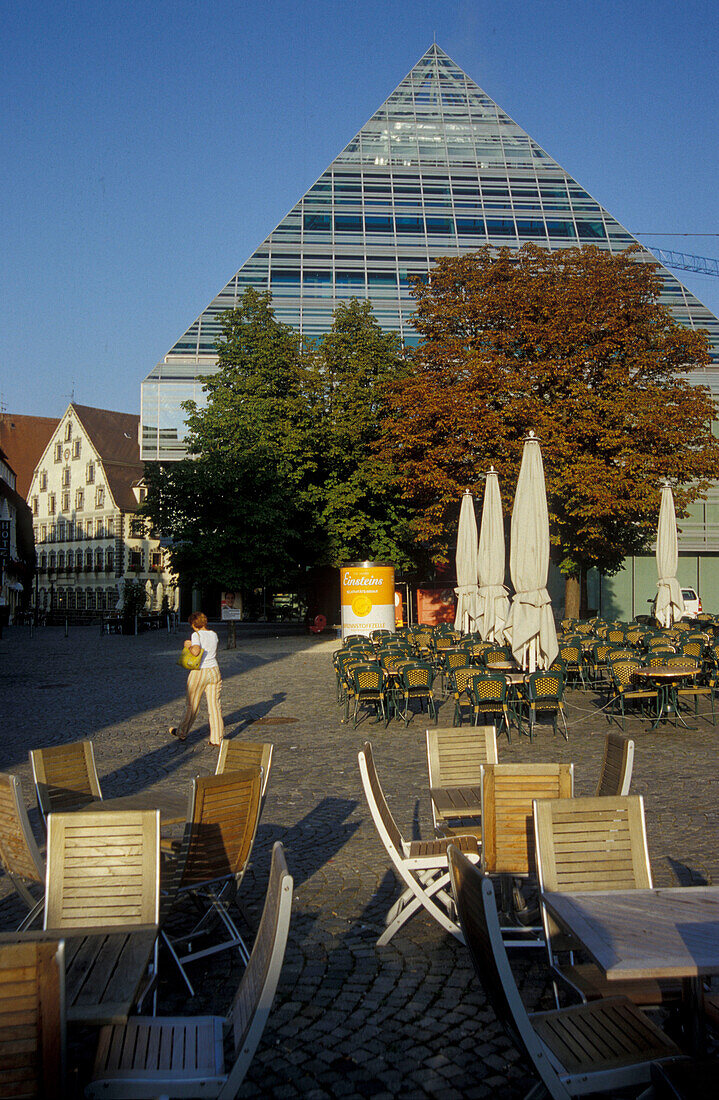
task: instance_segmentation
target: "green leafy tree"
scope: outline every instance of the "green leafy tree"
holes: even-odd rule
[[[195,402],[186,402],[188,459],[164,466],[150,465],[147,470],[148,492],[146,509],[162,531],[176,543],[171,555],[173,568],[196,584],[217,583],[231,589],[286,586],[295,580],[299,569],[316,556],[318,540],[315,523],[307,507],[306,484],[313,471],[313,449],[309,444],[308,392],[312,386],[298,336],[274,317],[269,296],[247,288],[238,307],[221,315],[222,334],[217,343],[218,369],[204,384],[208,404],[200,409]]]
[[[385,424],[382,453],[399,468],[405,492],[415,508],[414,531],[437,561],[446,560],[448,542],[456,524],[457,503],[465,487],[481,493],[481,476],[491,463],[500,473],[504,504],[510,508],[526,432],[532,428],[540,439],[545,466],[552,541],[558,564],[567,579],[566,614],[577,615],[582,578],[592,566],[608,575],[618,570],[626,556],[644,551],[656,531],[660,479],[672,479],[679,515],[719,475],[719,446],[710,431],[716,408],[707,389],[688,382],[686,373],[709,362],[706,336],[679,325],[659,301],[660,282],[654,264],[637,261],[636,246],[617,256],[594,248],[548,251],[530,244],[517,251],[488,249],[439,261],[427,283],[417,282],[415,326],[424,339],[413,358],[411,376],[392,389],[392,412]]]
[[[393,464],[375,451],[382,421],[387,413],[387,386],[405,374],[404,358],[397,334],[383,332],[372,313],[371,303],[352,299],[335,310],[332,328],[319,342],[315,356],[316,388],[315,414],[318,476],[308,494],[315,506],[324,538],[324,559],[329,565],[357,559],[389,560],[399,567],[411,568],[414,564],[409,512]]]

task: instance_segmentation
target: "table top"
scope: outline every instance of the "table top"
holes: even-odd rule
[[[157,925],[126,925],[95,929],[91,933],[86,929],[53,929],[0,934],[0,943],[31,941],[65,940],[65,996],[68,1022],[98,1025],[125,1022],[131,1013],[150,962],[158,932]]]
[[[505,660],[494,660],[486,662],[486,667],[491,670],[498,671],[517,671],[517,666],[514,662]]]
[[[475,817],[481,813],[481,787],[477,786],[446,788],[430,787],[430,796],[437,810],[443,815],[460,817],[464,816]]]
[[[691,678],[697,675],[699,671],[699,667],[691,668],[686,668],[663,665],[654,667],[644,667],[636,669],[635,675],[650,679],[676,679]]]
[[[689,978],[719,973],[719,887],[680,887],[610,891],[566,893],[547,892],[542,896],[547,908],[559,923],[580,941],[609,980],[625,980],[651,978]]]

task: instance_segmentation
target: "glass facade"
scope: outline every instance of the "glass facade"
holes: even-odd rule
[[[378,322],[387,330],[397,331],[407,345],[418,341],[410,320],[415,305],[409,293],[409,276],[426,274],[438,257],[469,251],[486,244],[516,248],[530,240],[549,250],[588,243],[617,252],[638,241],[584,190],[436,45],[432,45],[392,94],[167,353],[142,384],[142,459],[172,459],[183,457],[183,400],[205,401],[201,382],[216,366],[214,343],[219,334],[218,315],[236,304],[246,285],[271,293],[276,316],[312,339],[330,330],[334,308],[351,297],[370,298]],[[663,298],[677,320],[690,327],[709,330],[715,361],[719,367],[719,320],[668,271],[662,267]]]

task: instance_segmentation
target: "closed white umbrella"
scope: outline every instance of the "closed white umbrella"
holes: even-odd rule
[[[486,477],[478,550],[478,579],[479,583],[478,606],[478,628],[483,639],[501,643],[504,639],[504,629],[509,613],[509,601],[504,583],[505,565],[505,546],[501,499],[497,473],[492,466]]]
[[[467,489],[462,497],[457,536],[456,563],[457,585],[455,592],[457,596],[457,606],[455,622],[455,629],[467,631],[472,626],[477,615],[477,529],[473,498]]]
[[[685,610],[681,589],[676,574],[678,559],[678,541],[675,509],[672,490],[669,483],[665,483],[662,487],[656,546],[656,557],[658,576],[655,615],[661,625],[668,627],[681,618]]]
[[[539,442],[531,431],[525,443],[512,515],[511,530],[510,570],[515,592],[510,610],[507,631],[511,632],[512,651],[517,661],[531,672],[539,668],[547,669],[558,654],[556,630],[549,595],[546,588],[549,564],[549,529],[544,472]]]

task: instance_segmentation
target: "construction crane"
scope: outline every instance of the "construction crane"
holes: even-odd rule
[[[667,267],[719,277],[719,259],[695,255],[652,247],[650,250],[660,263]]]

